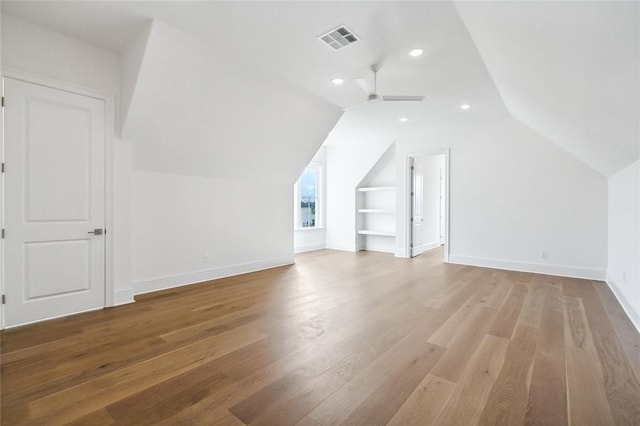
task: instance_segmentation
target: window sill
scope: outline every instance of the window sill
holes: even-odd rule
[[[326,229],[322,226],[318,227],[312,227],[298,228],[294,228],[294,231],[309,231],[322,230]]]

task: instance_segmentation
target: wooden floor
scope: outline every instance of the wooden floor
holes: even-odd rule
[[[2,333],[2,424],[100,424],[313,425],[430,425],[521,425],[621,425],[640,424],[640,337],[604,283],[442,264],[439,249],[410,260],[372,252],[354,253],[323,251],[300,255],[295,265],[137,297],[135,304],[9,330]]]

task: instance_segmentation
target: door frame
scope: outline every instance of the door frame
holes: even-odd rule
[[[450,148],[443,148],[434,150],[410,153],[406,155],[405,162],[405,189],[404,193],[405,209],[406,214],[404,218],[405,224],[405,248],[406,257],[411,258],[412,253],[411,248],[413,227],[411,222],[412,210],[412,200],[411,193],[413,182],[412,183],[411,163],[414,158],[441,155],[445,155],[445,168],[444,172],[445,182],[445,213],[444,218],[445,222],[444,251],[444,262],[449,264],[450,246],[450,152]]]
[[[4,79],[9,78],[89,97],[103,100],[105,104],[105,227],[105,266],[104,307],[115,306],[114,266],[113,262],[114,256],[114,245],[113,241],[114,227],[114,205],[113,201],[114,175],[113,149],[115,122],[115,96],[110,93],[105,93],[47,77],[42,76],[7,67],[3,67],[1,72],[2,96],[4,96]],[[4,238],[0,243],[0,294],[5,294],[4,264],[5,258]],[[0,219],[3,230],[5,225],[4,186],[4,172],[0,176]],[[0,161],[4,164],[4,108],[0,122],[0,132],[1,138]],[[0,304],[0,328],[5,329],[4,305]]]

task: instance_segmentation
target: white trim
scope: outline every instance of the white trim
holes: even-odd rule
[[[253,262],[242,263],[189,273],[171,275],[144,280],[134,281],[134,287],[136,295],[177,287],[243,274],[282,266],[294,264],[295,260],[294,256],[283,257],[267,259]]]
[[[316,227],[297,228],[294,228],[294,231],[296,232],[303,231],[301,232],[312,231],[321,231],[327,229],[323,226],[318,226]]]
[[[445,220],[444,251],[444,262],[449,264],[450,260],[450,161],[450,148],[443,148],[434,150],[420,152],[408,153],[405,158],[404,171],[406,188],[403,194],[406,208],[404,220],[405,224],[405,244],[404,251],[400,256],[396,253],[397,257],[411,258],[411,217],[412,213],[410,192],[412,187],[412,179],[410,165],[412,158],[419,157],[445,155]]]
[[[368,192],[387,191],[391,191],[396,190],[396,186],[381,186],[379,187],[358,187],[357,190],[359,192]]]
[[[8,67],[2,67],[1,74],[2,81],[6,78],[10,78],[55,89],[103,100],[105,107],[105,227],[107,231],[105,235],[105,272],[104,307],[114,306],[116,298],[113,279],[114,275],[114,267],[113,263],[114,253],[113,235],[114,211],[113,197],[114,185],[114,168],[113,155],[114,135],[116,124],[115,95],[95,90],[70,83]],[[0,278],[0,288],[4,295],[4,264]],[[3,306],[0,310],[1,328],[5,327]],[[2,130],[2,161],[4,161],[4,134]],[[4,228],[4,208],[2,204],[2,225]],[[0,254],[4,263],[4,246]],[[2,176],[2,185],[4,185],[4,176]],[[4,97],[4,84],[2,93]]]
[[[354,243],[346,243],[338,241],[327,241],[326,244],[326,248],[328,249],[353,252],[357,251]]]
[[[325,249],[325,243],[323,242],[319,242],[317,243],[307,244],[298,246],[294,248],[294,253],[300,253],[312,251]]]
[[[427,251],[432,250],[438,248],[442,245],[439,241],[434,241],[432,242],[426,243],[419,247],[417,248],[421,249],[421,254]]]
[[[382,249],[380,248],[370,247],[365,244],[364,246],[360,247],[360,250],[365,251],[369,251],[373,252],[391,254],[395,254],[395,251],[392,249]]]
[[[15,79],[29,83],[40,85],[90,97],[103,100],[113,96],[113,94],[105,93],[88,88],[41,75],[31,73],[8,67],[2,67],[2,77],[6,77]]]
[[[455,255],[451,254],[449,257],[449,262],[455,264],[492,268],[513,271],[525,272],[567,277],[604,281],[605,277],[605,273],[604,269],[591,268],[566,265],[546,264],[509,260]]]
[[[114,296],[114,302],[113,306],[117,306],[136,302],[134,301],[135,290],[132,286],[127,288],[121,288],[116,290]]]
[[[637,312],[635,310],[627,300],[617,286],[609,274],[607,272],[606,279],[606,284],[608,285],[615,297],[622,307],[627,316],[631,321],[635,328],[640,332],[640,314]]]
[[[305,168],[302,173],[309,167],[318,169],[316,196],[316,218],[315,216],[316,226],[312,227],[302,227],[301,221],[300,210],[301,197],[300,178],[302,174],[300,175],[294,185],[294,231],[307,230],[324,229],[325,209],[325,196],[324,192],[325,184],[325,172],[326,164],[318,161],[311,161]]]

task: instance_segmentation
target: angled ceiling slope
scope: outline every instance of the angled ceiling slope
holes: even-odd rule
[[[514,117],[549,139],[603,175],[609,176],[637,159],[640,134],[640,29],[638,3],[605,2],[456,2],[456,6],[476,45],[509,111]]]
[[[131,66],[132,71],[138,69],[136,82],[131,93],[123,136],[133,143],[133,166],[137,169],[222,178],[269,181],[292,185],[342,113],[339,108],[261,73],[241,67],[234,63],[221,60],[216,51],[198,40],[162,22],[154,21],[146,39],[144,35],[139,45],[147,47],[133,50],[144,54],[139,67]]]

